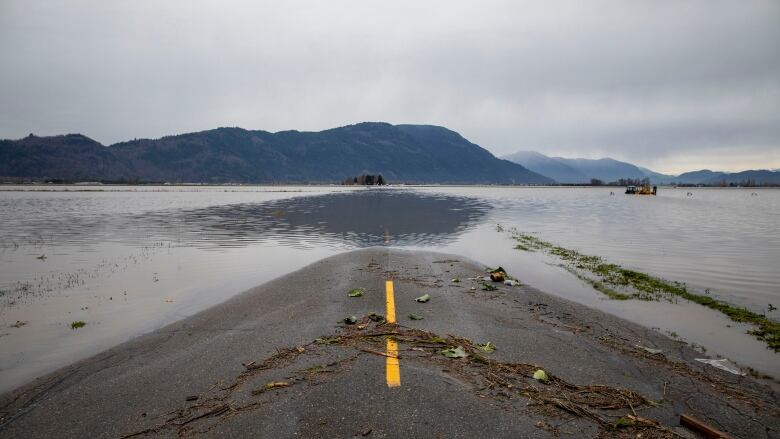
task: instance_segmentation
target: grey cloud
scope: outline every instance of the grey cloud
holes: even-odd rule
[[[107,144],[135,137],[151,137],[228,125],[271,130],[294,129],[315,130],[366,120],[381,120],[393,123],[432,123],[447,126],[499,155],[522,149],[535,149],[545,153],[594,157],[606,154],[663,170],[736,163],[758,167],[780,167],[780,5],[776,2],[676,1],[522,2],[369,2],[361,1],[260,3],[256,2],[46,1],[5,0],[0,6],[0,49],[4,62],[0,74],[0,138],[79,131]]]

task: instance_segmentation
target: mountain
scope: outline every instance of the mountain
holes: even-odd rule
[[[391,125],[386,123],[366,122],[318,132],[283,131],[275,133],[234,128],[222,128],[155,139],[141,139],[105,146],[80,134],[49,137],[29,136],[21,140],[0,140],[0,176],[10,177],[55,178],[70,180],[126,180],[217,183],[286,183],[290,182],[333,183],[364,173],[383,175],[387,181],[396,183],[517,184],[552,184],[553,180],[528,170],[522,166],[496,157],[486,150],[470,142],[457,133],[442,127],[425,125]]]
[[[683,173],[677,176],[658,173],[649,169],[609,158],[597,159],[573,159],[558,157],[550,157],[534,151],[519,151],[519,152],[502,157],[506,159],[522,165],[532,171],[550,177],[563,184],[577,184],[590,183],[590,179],[597,179],[607,183],[616,181],[620,179],[640,179],[648,178],[654,184],[726,185],[780,185],[780,173],[776,170],[751,170],[735,173],[727,173],[708,170],[702,170]]]
[[[718,176],[714,176],[703,183],[714,185],[724,184],[731,185],[780,185],[780,172],[767,170],[748,170],[736,173],[722,174]]]
[[[568,165],[575,168],[588,177],[588,179],[595,178],[607,182],[615,181],[622,178],[641,179],[646,177],[645,173],[641,171],[638,167],[629,163],[618,161],[610,158],[594,159],[586,159],[580,158],[572,159],[558,157],[554,158]]]
[[[580,158],[574,159],[559,157],[550,157],[534,151],[522,151],[502,157],[502,158],[512,161],[540,174],[550,177],[561,183],[568,184],[578,184],[589,183],[591,179],[597,179],[607,183],[624,178],[638,179],[649,178],[655,183],[667,183],[669,176],[638,167],[632,164],[608,158],[596,159],[586,159]]]
[[[717,172],[705,169],[697,171],[685,172],[674,178],[674,182],[681,184],[703,184],[709,181],[715,180],[719,180],[727,174],[722,172]]]
[[[132,171],[128,165],[117,160],[112,150],[85,136],[78,134],[70,134],[50,137],[37,137],[32,135],[16,141],[0,140],[0,176],[19,177],[63,177],[73,180],[90,180],[97,176],[131,175]]]
[[[662,174],[643,167],[637,166],[646,176],[646,177],[650,179],[652,183],[657,184],[669,184],[675,181],[676,176],[672,175]]]
[[[590,178],[575,168],[558,159],[552,158],[540,153],[533,151],[518,151],[516,153],[504,156],[502,158],[521,165],[532,171],[551,178],[562,183],[590,183]]]

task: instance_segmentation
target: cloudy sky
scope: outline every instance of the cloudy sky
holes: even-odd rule
[[[228,126],[275,131],[288,129],[317,130],[364,121],[440,124],[454,130],[498,155],[525,149],[572,157],[615,157],[668,173],[703,168],[726,170],[780,167],[780,1],[537,1],[321,1],[116,1],[0,0],[0,138],[80,132],[106,144],[138,137],[151,137]]]

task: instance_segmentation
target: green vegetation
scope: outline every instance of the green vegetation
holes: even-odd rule
[[[357,288],[350,290],[348,293],[348,297],[362,297],[364,293],[365,290],[362,288]]]
[[[87,324],[83,321],[75,321],[70,324],[71,329],[75,330],[76,329],[84,327]]]
[[[764,315],[720,301],[706,294],[691,293],[683,283],[669,281],[607,262],[602,257],[586,255],[574,250],[564,248],[542,240],[536,237],[513,230],[511,235],[518,243],[514,248],[525,251],[541,251],[555,256],[563,261],[563,267],[608,297],[618,300],[638,299],[643,300],[653,300],[681,298],[713,309],[724,314],[734,321],[753,324],[758,328],[747,332],[765,342],[774,352],[780,352],[780,323],[771,319]]]
[[[489,341],[483,344],[477,344],[476,347],[483,352],[490,353],[491,353],[496,350],[495,349],[495,345],[491,342]]]
[[[421,303],[426,303],[431,300],[429,299],[431,298],[429,294],[424,294],[424,295],[419,297],[415,299],[414,300]]]
[[[487,283],[483,283],[482,286],[482,290],[487,291],[495,291],[499,289],[493,285]]]

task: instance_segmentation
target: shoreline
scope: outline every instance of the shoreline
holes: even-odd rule
[[[392,183],[380,186],[374,185],[345,185],[337,183],[217,183],[173,183],[169,184],[159,183],[140,184],[88,183],[66,183],[62,184],[46,183],[6,183],[0,182],[0,191],[24,191],[28,188],[42,188],[35,190],[44,191],[57,191],[59,187],[72,192],[93,192],[103,190],[91,188],[207,188],[282,188],[286,187],[319,188],[365,189],[420,188],[491,188],[495,189],[508,188],[559,189],[596,189],[613,190],[626,187],[622,185],[608,185],[564,184],[557,185],[523,184],[436,184]],[[753,190],[780,189],[780,185],[770,186],[685,186],[656,184],[658,188],[678,190],[701,190],[724,189],[733,190],[748,189]],[[26,189],[6,189],[14,186]],[[117,190],[107,189],[106,192],[116,192]]]
[[[189,405],[184,401],[191,394],[208,401],[209,389],[217,382],[229,380],[245,368],[240,363],[271,356],[280,349],[307,344],[321,336],[345,330],[335,323],[349,313],[360,316],[383,309],[381,287],[386,278],[395,279],[400,325],[494,344],[498,347],[493,356],[504,361],[521,361],[545,366],[545,370],[570,382],[601,384],[631,388],[652,400],[669,399],[672,403],[646,409],[671,429],[680,403],[667,387],[667,381],[681,385],[680,399],[694,390],[703,392],[689,409],[711,406],[730,392],[745,392],[751,401],[763,401],[777,407],[778,393],[748,377],[739,377],[692,360],[703,356],[683,343],[616,317],[531,288],[499,285],[496,292],[481,291],[480,282],[465,280],[482,272],[482,267],[459,256],[371,247],[332,256],[247,291],[211,308],[61,369],[2,395],[0,437],[75,436],[82,434],[116,436],[155,426],[169,410]],[[409,370],[401,359],[401,376],[409,375],[419,403],[432,410],[443,405],[439,384],[458,387],[469,402],[475,390],[446,373],[418,365]],[[298,406],[296,422],[264,430],[266,436],[304,431],[345,435],[355,433],[347,430],[306,430],[309,413]],[[359,379],[356,390],[380,392],[382,401],[395,407],[397,396],[367,378]],[[238,421],[221,420],[224,413],[214,417],[219,427],[231,432],[249,432],[251,422],[238,413]],[[371,377],[382,374],[371,354],[359,354],[353,367]],[[753,428],[735,412],[716,420],[719,425],[730,425],[737,436]],[[297,407],[291,391],[281,390],[287,396],[257,409],[269,417],[275,405]],[[455,413],[430,421],[438,426],[448,420],[465,432],[469,431]],[[365,286],[366,297],[351,299],[345,294],[353,286]],[[410,299],[426,292],[433,296],[430,304],[417,304]],[[340,395],[339,378],[319,384]],[[404,317],[412,311],[423,315],[425,320],[411,321]],[[57,406],[57,422],[43,422]],[[650,354],[637,345],[661,350],[662,354]],[[378,433],[385,421],[372,418]],[[778,424],[776,412],[764,422]],[[591,423],[578,419],[586,429],[595,427]],[[711,414],[703,410],[696,414],[705,419]],[[428,376],[428,380],[414,380],[417,374]],[[507,430],[495,430],[498,436],[507,436]],[[720,416],[731,409],[718,406]],[[536,414],[522,412],[522,416],[535,419]],[[715,383],[722,392],[711,393]],[[329,410],[337,410],[338,404],[330,404]]]

